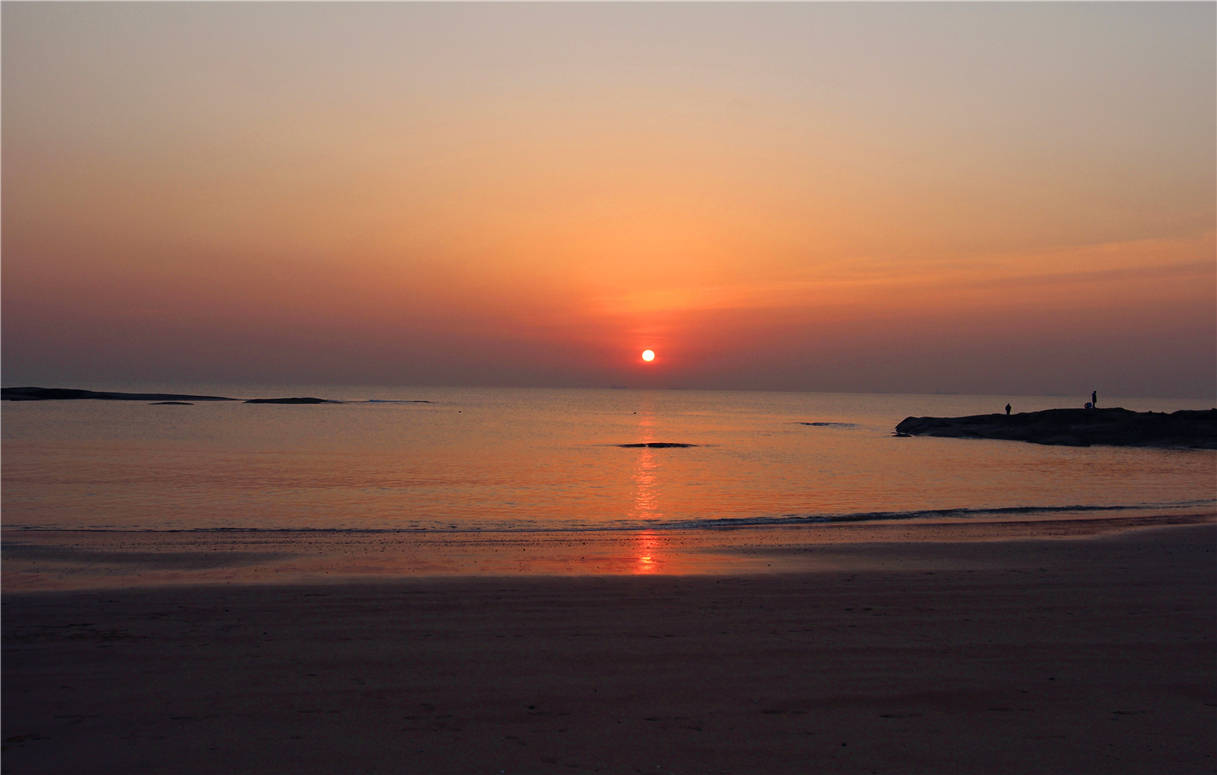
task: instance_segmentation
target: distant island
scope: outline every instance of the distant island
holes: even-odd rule
[[[1136,412],[1120,408],[1098,409],[1056,409],[1008,415],[999,413],[950,418],[926,417],[907,417],[896,426],[896,434],[903,436],[926,436],[1024,441],[1040,444],[1078,446],[1103,445],[1199,448],[1217,449],[1217,410],[1183,410],[1170,413]]]
[[[218,396],[189,395],[165,393],[131,393],[62,388],[24,387],[0,388],[0,400],[21,401],[70,400],[145,401],[161,404],[187,404],[191,402],[214,401],[238,401],[242,399]],[[287,397],[285,398],[258,398],[245,400],[244,403],[257,404],[309,404],[344,403],[340,401],[311,397]]]

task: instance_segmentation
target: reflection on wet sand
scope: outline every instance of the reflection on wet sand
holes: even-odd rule
[[[645,575],[658,573],[660,569],[659,558],[656,551],[660,545],[653,531],[647,530],[638,533],[635,542],[635,552],[637,560],[634,570],[635,575]]]

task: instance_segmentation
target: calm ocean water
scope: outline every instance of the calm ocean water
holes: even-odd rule
[[[358,403],[300,406],[201,403],[191,406],[159,406],[138,402],[5,402],[2,407],[4,528],[146,531],[490,531],[719,530],[732,527],[803,524],[810,530],[832,521],[905,519],[933,512],[964,520],[997,513],[1052,514],[1068,511],[1210,508],[1217,500],[1217,451],[1053,447],[1011,442],[892,437],[893,426],[906,416],[999,412],[1007,397],[681,391],[310,387],[177,386],[176,391],[238,396],[316,395]],[[1103,405],[1163,411],[1208,407],[1201,401],[1099,397]],[[1086,398],[1012,398],[1016,412],[1079,404]],[[697,444],[689,448],[621,448],[640,441]]]

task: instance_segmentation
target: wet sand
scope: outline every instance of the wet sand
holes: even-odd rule
[[[3,597],[3,772],[533,773],[537,772],[758,773],[1194,773],[1217,772],[1217,526],[1208,524],[1133,531],[1079,539],[855,544],[782,550],[804,561],[802,572],[723,576],[426,578],[324,584],[182,585],[154,588],[12,593]]]
[[[475,532],[231,530],[207,531],[35,530],[3,529],[1,573],[5,592],[225,584],[305,584],[396,580],[408,577],[500,576],[697,575],[731,576],[836,570],[883,569],[896,564],[905,570],[953,568],[986,563],[987,550],[976,546],[961,555],[952,548],[959,543],[985,544],[1048,539],[1071,540],[1155,527],[1217,523],[1210,506],[1154,513],[1086,514],[996,518],[881,520],[780,528],[738,528],[727,530],[660,530],[537,532]],[[1002,552],[999,565],[1025,555]],[[1025,562],[1036,565],[1038,553]]]

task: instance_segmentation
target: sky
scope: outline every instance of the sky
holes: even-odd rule
[[[191,383],[610,386],[900,392],[1211,397],[1217,392],[1217,11],[1215,3],[666,3],[88,3],[2,4],[2,375],[4,385],[93,386]]]

